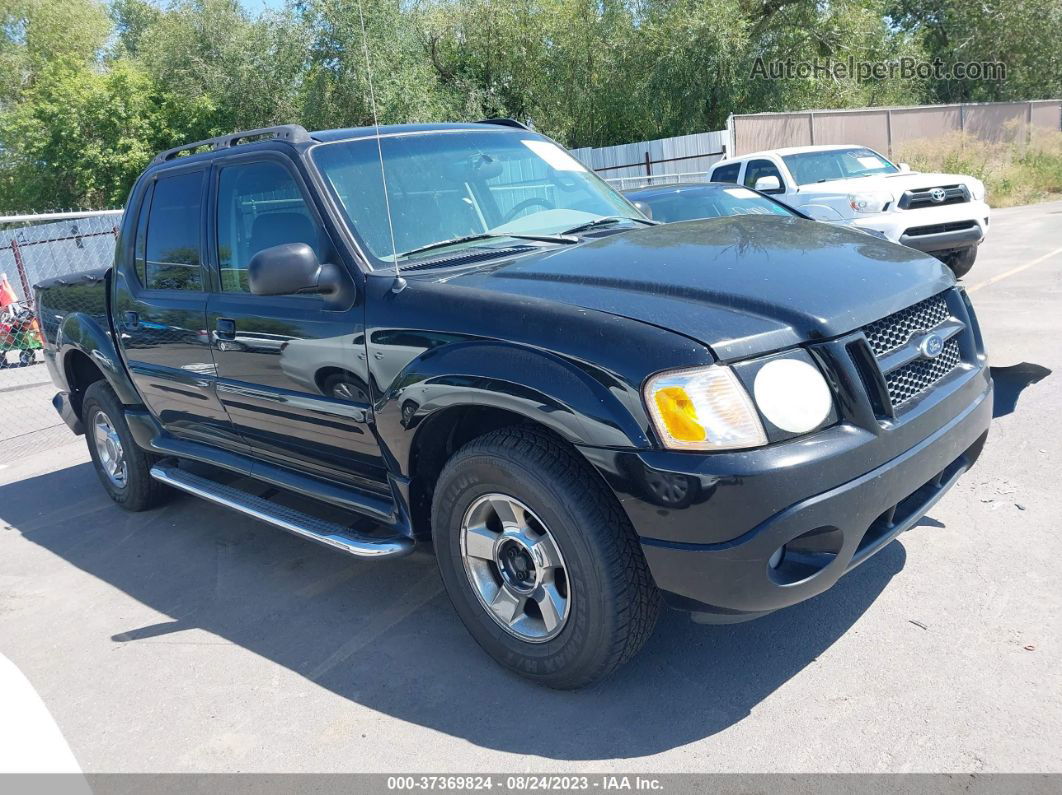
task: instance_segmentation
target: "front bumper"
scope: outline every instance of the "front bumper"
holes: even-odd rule
[[[985,441],[992,413],[992,387],[986,366],[964,373],[962,381],[947,398],[877,436],[843,423],[814,438],[725,456],[661,452],[638,453],[606,463],[603,457],[588,456],[612,485],[638,533],[654,580],[672,606],[728,621],[750,619],[818,595],[916,523],[976,460]]]
[[[850,221],[854,227],[880,232],[887,239],[928,253],[958,249],[977,245],[982,242],[987,232],[991,210],[984,201],[971,201],[957,204],[908,210],[896,210]]]

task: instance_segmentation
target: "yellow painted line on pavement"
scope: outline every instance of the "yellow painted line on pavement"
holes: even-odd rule
[[[1025,270],[1026,270],[1058,254],[1062,253],[1062,248],[1058,248],[1031,261],[1025,264],[1018,266],[977,284],[967,288],[967,292],[973,292],[996,283]]]

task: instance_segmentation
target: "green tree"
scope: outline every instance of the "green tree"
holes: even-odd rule
[[[0,107],[17,99],[19,92],[34,79],[36,74],[50,64],[59,60],[81,63],[92,61],[100,54],[110,30],[107,14],[102,4],[93,0],[0,0]]]
[[[1006,80],[947,79],[933,82],[929,87],[928,100],[932,102],[989,101],[1055,98],[1062,96],[1062,3],[1057,0],[985,0],[976,4],[963,0],[934,0],[928,4],[914,0],[894,0],[889,9],[890,16],[900,28],[922,38],[929,56],[940,58],[946,65],[961,62],[999,62],[1006,66]]]
[[[115,61],[105,72],[61,61],[45,66],[14,109],[0,116],[0,150],[3,154],[3,179],[7,186],[0,201],[7,211],[80,206],[103,207],[121,205],[134,178],[156,151],[161,108],[149,78],[130,61]]]
[[[314,128],[370,125],[373,119],[365,48],[367,44],[372,72],[372,88],[380,123],[389,123],[441,120],[453,116],[454,107],[440,85],[411,22],[412,16],[404,10],[399,0],[364,0],[359,8],[358,0],[302,0],[298,5],[302,25],[309,35],[309,57],[301,92],[301,118],[306,125]]]

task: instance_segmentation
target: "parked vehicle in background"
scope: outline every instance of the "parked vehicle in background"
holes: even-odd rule
[[[738,215],[774,215],[805,218],[808,217],[767,196],[751,189],[728,183],[682,183],[669,185],[651,186],[624,191],[624,196],[646,211],[655,220],[668,223],[672,222]]]
[[[985,201],[985,186],[980,180],[969,176],[912,172],[905,164],[895,164],[876,151],[857,145],[794,147],[758,152],[718,162],[710,172],[710,181],[742,184],[770,195],[818,220],[876,230],[889,240],[932,254],[946,263],[958,278],[969,272],[976,259],[977,246],[982,242],[988,230],[990,211]]]
[[[292,125],[225,136],[160,154],[137,181],[127,202],[113,267],[42,283],[37,293],[57,411],[75,432],[84,433],[101,484],[115,502],[129,510],[148,510],[176,488],[356,557],[384,560],[429,545],[455,610],[477,642],[501,664],[543,685],[571,688],[599,680],[637,652],[653,629],[662,600],[707,622],[753,619],[820,594],[915,524],[979,457],[991,418],[992,382],[972,305],[939,260],[869,235],[780,213],[656,225],[555,143],[514,122],[493,122],[309,131]],[[312,499],[296,510],[290,492]]]

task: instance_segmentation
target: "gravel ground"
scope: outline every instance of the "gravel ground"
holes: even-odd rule
[[[82,441],[40,425],[16,453],[0,458],[0,649],[33,684],[84,771],[391,771],[1062,772],[1062,588],[1058,577],[1062,393],[1055,385],[1062,362],[1062,202],[1000,211],[967,283],[983,324],[997,383],[997,418],[981,462],[915,528],[819,598],[761,620],[731,627],[697,626],[675,613],[667,614],[641,655],[606,683],[578,693],[556,693],[532,686],[494,666],[462,629],[443,594],[431,558],[419,555],[394,563],[360,563],[183,496],[161,510],[132,516],[111,505],[98,485]],[[4,392],[0,382],[0,406],[8,420],[13,399],[47,400],[49,386]]]

